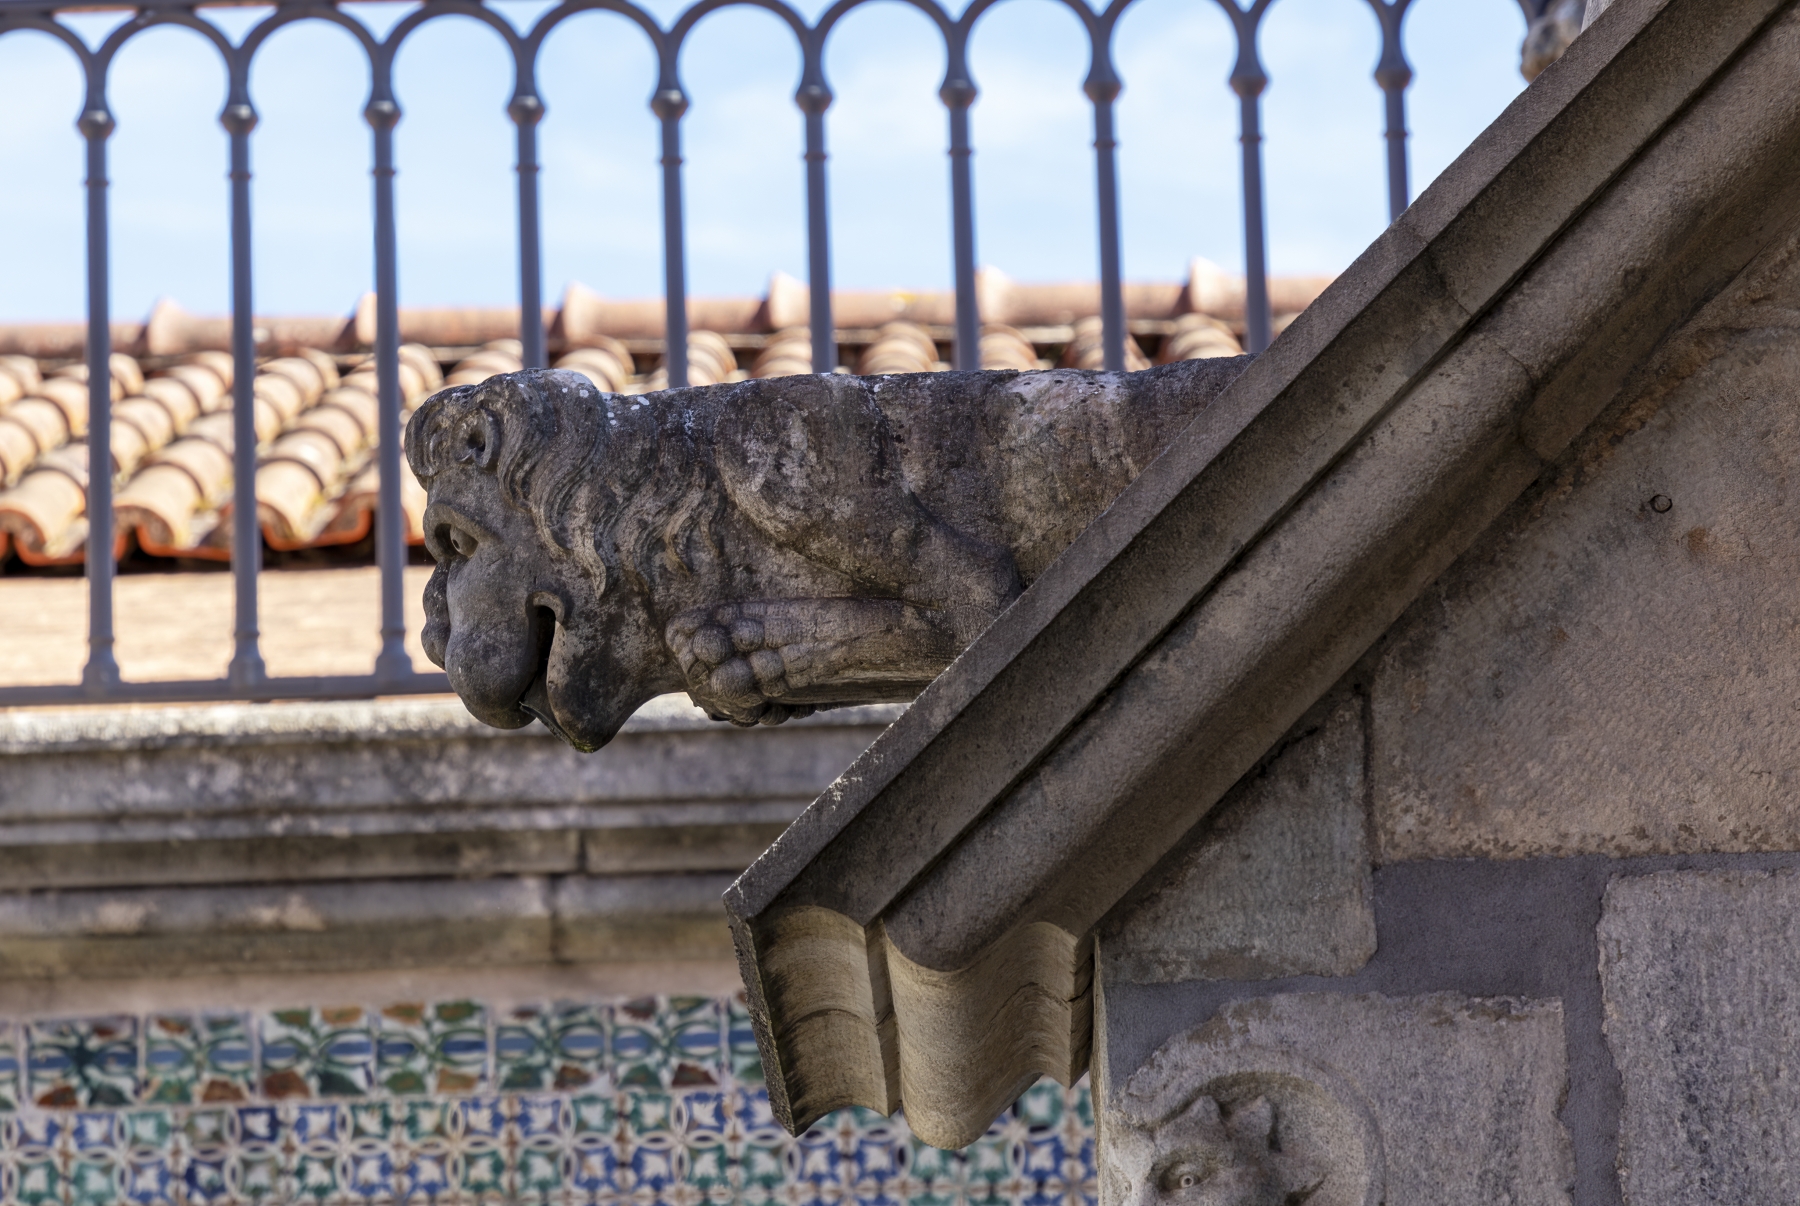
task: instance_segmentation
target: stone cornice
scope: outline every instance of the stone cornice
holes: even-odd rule
[[[795,1129],[840,1106],[905,1107],[912,1127],[932,1143],[957,1147],[978,1136],[996,1110],[1039,1075],[1075,1078],[1087,1065],[1092,927],[1473,540],[1615,397],[1661,341],[1789,226],[1800,206],[1800,101],[1791,86],[1800,40],[1789,6],[1772,0],[1620,0],[1531,88],[975,642],[726,894],[777,1113]]]

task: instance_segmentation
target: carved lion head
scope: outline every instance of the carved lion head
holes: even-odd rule
[[[685,540],[705,482],[656,482],[656,432],[620,439],[620,424],[645,427],[632,399],[600,394],[585,377],[571,372],[528,370],[446,390],[424,403],[409,421],[405,446],[411,469],[428,491],[424,541],[438,565],[425,591],[424,650],[445,671],[470,712],[488,724],[514,729],[537,719],[578,750],[604,745],[633,711],[654,695],[683,686],[651,611],[642,563],[665,545]]]

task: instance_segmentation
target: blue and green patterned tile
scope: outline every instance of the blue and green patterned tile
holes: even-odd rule
[[[207,1013],[198,1015],[180,1014],[153,1014],[146,1020],[144,1100],[177,1104],[242,1102],[248,1100],[255,1090],[255,1073],[248,1019],[237,1013]]]
[[[730,1075],[739,1085],[763,1084],[765,1079],[754,1027],[744,995],[740,993],[729,998],[726,1004],[726,1020],[725,1025],[727,1066]]]
[[[630,1178],[630,1187],[635,1190],[634,1199],[663,1196],[678,1183],[680,1176],[678,1165],[681,1150],[667,1134],[635,1136],[635,1141],[626,1154],[623,1165]]]
[[[401,1127],[408,1141],[414,1144],[450,1139],[452,1132],[453,1106],[447,1102],[430,1098],[408,1101],[397,1107],[404,1112],[401,1117]]]
[[[119,1183],[119,1165],[111,1159],[78,1159],[71,1164],[68,1176],[68,1201],[71,1206],[114,1206],[123,1200]]]
[[[135,1206],[176,1206],[178,1182],[172,1171],[170,1160],[167,1154],[159,1153],[128,1157],[124,1165],[124,1199]]]
[[[452,1158],[446,1152],[414,1152],[398,1173],[398,1198],[408,1202],[430,1202],[448,1196],[452,1187]]]
[[[742,1184],[745,1189],[757,1188],[766,1191],[774,1191],[786,1181],[785,1143],[761,1143],[751,1142],[745,1144],[739,1157]]]
[[[653,997],[645,997],[619,1003],[612,1009],[611,1068],[614,1085],[628,1089],[655,1089],[668,1087],[672,1069],[666,1044],[659,1000]]]
[[[1031,1127],[1053,1127],[1060,1121],[1067,1107],[1066,1091],[1053,1081],[1044,1078],[1025,1091],[1013,1104],[1011,1111],[1018,1120]]]
[[[622,1087],[699,1087],[717,1085],[723,1075],[721,1042],[724,1024],[719,1002],[714,998],[676,997],[668,998],[641,998],[616,1005],[613,1011],[612,1049],[614,1082]]]
[[[1004,1138],[983,1137],[961,1151],[962,1162],[961,1183],[966,1187],[993,1186],[1009,1179],[1013,1174],[1010,1152],[1012,1144]]]
[[[570,1102],[573,1132],[578,1135],[594,1135],[610,1137],[617,1131],[619,1117],[616,1098],[610,1094],[586,1094],[573,1098]]]
[[[182,1176],[182,1194],[189,1206],[221,1206],[232,1198],[227,1169],[227,1158],[223,1153],[210,1152],[203,1155],[190,1155],[186,1161]]]
[[[188,1147],[199,1150],[208,1150],[228,1145],[232,1138],[232,1112],[224,1108],[202,1108],[182,1111],[180,1117],[180,1131]]]
[[[461,1152],[458,1185],[468,1198],[478,1203],[504,1201],[510,1196],[505,1155],[500,1151],[487,1148],[473,1148]]]
[[[355,1102],[348,1106],[348,1135],[354,1141],[361,1140],[387,1142],[391,1139],[395,1123],[395,1109],[389,1103],[380,1101]]]
[[[559,1003],[553,1006],[527,1005],[513,1008],[497,1021],[495,1032],[496,1083],[502,1091],[569,1090],[605,1087],[606,1009],[590,1003]]]
[[[719,1000],[708,997],[669,997],[664,1011],[666,1042],[672,1061],[671,1084],[676,1087],[692,1087],[716,1085],[729,1074],[725,1036],[726,1017]]]
[[[75,1114],[70,1121],[68,1131],[76,1151],[111,1151],[120,1145],[124,1130],[120,1116],[115,1111],[85,1111]]]
[[[521,1200],[541,1200],[563,1186],[563,1171],[560,1151],[554,1146],[528,1145],[519,1150],[516,1157],[515,1192]]]
[[[504,1139],[511,1110],[510,1099],[489,1097],[467,1099],[458,1103],[460,1133],[466,1141],[496,1143]]]
[[[852,1150],[845,1154],[843,1171],[846,1184],[855,1184],[859,1199],[873,1193],[879,1196],[888,1192],[888,1188],[904,1174],[907,1157],[905,1140],[895,1136],[889,1128],[877,1128],[856,1137]]]
[[[620,1192],[617,1155],[611,1142],[592,1136],[584,1138],[579,1136],[570,1153],[570,1180],[573,1187],[591,1200],[614,1199]]]
[[[704,1145],[689,1145],[685,1155],[683,1174],[684,1183],[705,1194],[717,1189],[730,1187],[735,1163],[723,1143]]]
[[[12,1121],[14,1138],[13,1146],[21,1150],[47,1149],[55,1146],[66,1129],[66,1118],[62,1115],[29,1110],[20,1112]]]
[[[22,1097],[20,1083],[22,1068],[19,1040],[19,1027],[11,1021],[0,1021],[0,1114],[10,1113],[18,1109]]]
[[[1038,1182],[1054,1181],[1060,1183],[1071,1171],[1072,1163],[1077,1171],[1079,1167],[1079,1155],[1066,1150],[1061,1134],[1052,1130],[1034,1131],[1019,1142],[1019,1172],[1027,1179]]]
[[[736,1089],[730,1096],[731,1107],[736,1124],[752,1141],[785,1143],[786,1132],[775,1118],[770,1107],[766,1087]]]
[[[842,1180],[839,1165],[843,1158],[835,1131],[836,1115],[829,1115],[789,1144],[786,1154],[786,1170],[790,1181],[797,1185],[841,1184]]]
[[[730,1129],[734,1120],[729,1094],[717,1091],[682,1093],[678,1098],[672,1124],[688,1143],[710,1143]]]
[[[375,1045],[370,1020],[364,1008],[352,1006],[335,1008],[299,1008],[275,1010],[260,1016],[260,1081],[264,1095],[271,1098],[340,1097],[365,1097],[374,1085]]]
[[[62,1201],[62,1176],[55,1158],[46,1157],[34,1159],[24,1159],[17,1162],[14,1183],[14,1194],[21,1206],[48,1206]]]
[[[296,1142],[309,1148],[320,1146],[333,1147],[345,1137],[349,1129],[349,1120],[335,1103],[296,1103],[288,1108],[288,1130]]]
[[[555,1074],[550,1087],[562,1092],[583,1089],[603,1089],[609,1086],[606,1074],[608,1010],[599,1004],[559,1002],[552,1011],[552,1037]]]
[[[1094,1119],[1090,1088],[1085,1079],[1071,1092],[1072,1100],[1071,1110],[1084,1126],[1091,1130],[1094,1125]]]
[[[339,1188],[338,1161],[336,1155],[319,1152],[302,1152],[295,1156],[290,1177],[291,1193],[297,1200],[323,1202],[337,1194]]]
[[[487,1016],[485,1008],[473,1001],[462,1000],[430,1004],[402,1003],[382,1009],[377,1037],[379,1082],[390,1092],[396,1095],[473,1092],[486,1087],[488,1063]]]
[[[128,1106],[136,1099],[138,1088],[138,1046],[137,1019],[120,1016],[103,1018],[35,1021],[27,1025],[26,1074],[29,1100],[42,1107],[61,1108]]]
[[[122,1119],[123,1145],[134,1150],[144,1152],[167,1152],[177,1131],[169,1110],[134,1110],[125,1114]]]
[[[932,1147],[914,1137],[909,1140],[908,1170],[912,1179],[928,1187],[931,1192],[952,1192],[962,1181],[963,1158],[960,1153]]]
[[[549,1096],[541,1097],[518,1097],[513,1119],[516,1132],[521,1141],[548,1140],[554,1141],[568,1130],[563,1098]]]
[[[283,1137],[286,1127],[279,1108],[272,1106],[251,1106],[237,1108],[237,1141],[245,1145],[278,1144]]]
[[[495,1083],[500,1091],[536,1091],[551,1087],[555,1074],[555,1048],[551,1007],[533,1004],[513,1007],[497,1018],[495,1028]]]
[[[623,1115],[626,1127],[634,1138],[669,1133],[674,1124],[675,1098],[668,1093],[640,1092],[628,1092],[623,1095]]]
[[[287,1185],[283,1170],[283,1158],[280,1153],[266,1150],[243,1152],[228,1163],[228,1171],[235,1190],[234,1196],[248,1202],[280,1202],[286,1197]]]
[[[343,1160],[344,1179],[350,1200],[358,1202],[390,1202],[397,1196],[398,1185],[393,1150],[389,1145],[365,1142],[356,1144]]]

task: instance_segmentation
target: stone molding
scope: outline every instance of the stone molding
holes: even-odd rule
[[[507,733],[479,724],[454,700],[0,713],[0,970],[13,977],[113,977],[731,958],[718,896],[737,873],[901,708],[844,709],[774,730],[743,732],[714,724],[681,699],[662,699],[639,711],[604,760],[579,757],[541,729]]]
[[[985,1126],[993,1101],[1042,1074],[1072,1079],[1087,1062],[1092,928],[1621,391],[1662,340],[1780,236],[1800,194],[1800,101],[1790,88],[1798,34],[1788,6],[1772,1],[1622,0],[1554,65],[1260,359],[1247,370],[735,885],[726,897],[778,1114],[792,1127],[848,1103],[889,1110],[902,1099],[919,1133],[951,1146]]]

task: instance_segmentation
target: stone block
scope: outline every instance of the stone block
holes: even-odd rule
[[[1101,1103],[1101,1192],[1105,1206],[1172,1200],[1199,1202],[1305,1202],[1310,1206],[1531,1206],[1568,1203],[1573,1170],[1569,1139],[1557,1117],[1567,1080],[1561,1003],[1439,994],[1407,998],[1316,993],[1235,1002],[1201,1026],[1166,1043]]]
[[[1657,1206],[1725,1202],[1748,1206],[1793,1202],[1795,1195],[1795,1153],[1800,1151],[1800,1082],[1794,1058],[1800,1045],[1800,872],[1669,872],[1615,880],[1609,888],[1599,929],[1606,1035],[1623,1082],[1619,1167],[1627,1206]]]
[[[1372,663],[1370,773],[1377,860],[1800,850],[1800,731],[1790,721],[1800,686],[1800,649],[1790,637],[1800,619],[1796,476],[1800,474],[1800,414],[1790,402],[1800,370],[1800,333],[1792,325],[1800,284],[1792,239],[1750,269],[1647,368],[1629,406],[1596,424],[1580,445],[1408,611]]]
[[[1360,701],[1340,697],[1303,721],[1294,740],[1270,763],[1249,776],[1224,799],[1215,818],[1209,818],[1104,927],[1100,943],[1103,975],[1136,983],[1158,983],[1198,979],[1262,979],[1301,974],[1336,976],[1352,974],[1374,955],[1376,940],[1363,794],[1363,730]]]

